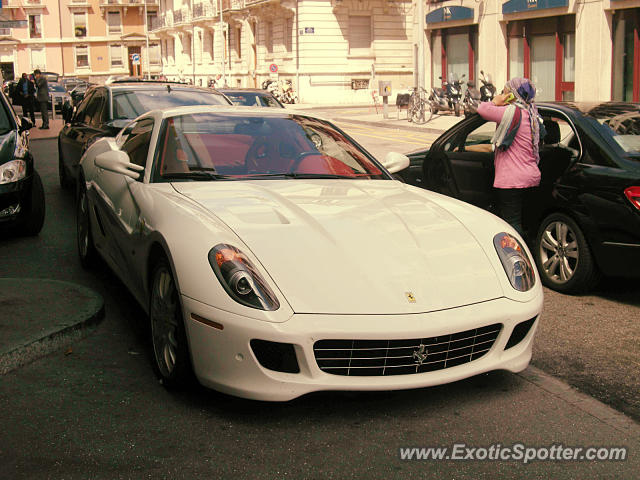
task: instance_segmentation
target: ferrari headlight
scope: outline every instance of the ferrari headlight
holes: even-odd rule
[[[271,311],[279,309],[279,303],[275,295],[249,259],[236,247],[226,244],[219,244],[210,250],[208,257],[211,266],[223,287],[234,300],[246,306],[263,310]]]
[[[23,160],[13,160],[1,165],[0,166],[0,184],[3,184],[15,182],[26,177],[26,162]]]
[[[535,285],[535,272],[531,262],[526,252],[518,240],[514,237],[502,231],[494,237],[493,242],[504,269],[510,282],[514,289],[524,292],[529,290]]]

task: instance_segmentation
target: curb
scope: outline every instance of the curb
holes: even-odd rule
[[[372,121],[362,120],[356,119],[352,117],[335,117],[331,119],[334,121],[347,122],[372,126],[383,128],[409,130],[428,133],[440,134],[444,133],[447,129],[442,129],[426,127],[419,127],[412,125],[407,121],[408,125],[388,125],[380,121]]]
[[[0,283],[0,311],[6,314],[0,318],[0,329],[8,329],[10,333],[3,337],[10,339],[4,345],[0,344],[0,375],[5,374],[36,359],[46,355],[82,338],[104,318],[104,300],[99,294],[86,287],[68,282],[44,279],[1,278]],[[58,317],[52,305],[60,304],[59,299],[64,299],[65,303]],[[39,298],[29,293],[33,291],[46,292]],[[45,298],[47,303],[37,303]],[[66,310],[73,310],[70,315]]]

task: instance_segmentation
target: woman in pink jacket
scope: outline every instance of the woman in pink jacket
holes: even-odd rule
[[[492,102],[484,102],[479,105],[478,112],[485,120],[496,122],[498,126],[492,141],[494,148],[495,177],[493,185],[496,189],[500,216],[515,228],[518,233],[523,237],[522,212],[524,198],[528,191],[538,186],[540,182],[539,157],[539,143],[541,135],[541,120],[533,100],[537,90],[527,78],[513,78],[505,85],[502,94],[495,96]]]

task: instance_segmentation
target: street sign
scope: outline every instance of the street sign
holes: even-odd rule
[[[273,73],[277,73],[278,70],[278,66],[275,64],[271,64],[269,68],[270,72]]]
[[[133,66],[134,65],[139,65],[140,63],[140,54],[131,54],[131,58]]]

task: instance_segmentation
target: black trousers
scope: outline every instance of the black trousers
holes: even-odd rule
[[[40,110],[42,118],[42,127],[48,127],[49,125],[48,105],[48,101],[39,101]]]
[[[22,97],[22,112],[24,117],[29,117],[34,125],[36,121],[35,118],[35,104],[34,106],[35,100],[31,97]]]
[[[534,191],[535,188],[525,188],[497,189],[498,209],[500,217],[508,223],[513,226],[516,231],[525,239],[525,233],[522,225],[523,207],[525,199]]]

